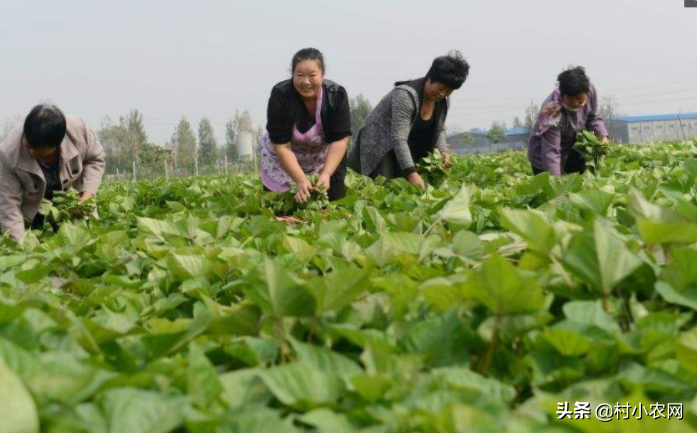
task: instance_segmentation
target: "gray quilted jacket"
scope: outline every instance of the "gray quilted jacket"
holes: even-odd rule
[[[25,232],[25,220],[31,222],[37,214],[45,192],[46,182],[42,171],[37,161],[31,156],[23,145],[23,125],[20,124],[9,133],[0,147],[0,230],[7,232],[18,242]],[[67,126],[66,135],[60,146],[60,178],[62,191],[73,188],[81,192],[86,191],[96,194],[99,188],[105,168],[105,152],[92,129],[80,117],[66,116]]]
[[[418,92],[409,85],[401,84],[388,93],[369,114],[348,157],[348,164],[350,168],[359,173],[366,175],[372,173],[385,155],[394,148],[399,167],[403,171],[407,171],[415,166],[408,144],[408,138],[412,127],[419,114],[420,102]],[[448,152],[444,127],[449,101],[446,99],[444,112],[440,116],[434,135],[436,140],[435,147],[442,152]]]

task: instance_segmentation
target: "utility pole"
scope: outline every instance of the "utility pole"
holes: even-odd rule
[[[686,139],[686,138],[683,127],[682,122],[680,115],[680,113],[678,113],[678,119],[680,128],[683,141],[687,140]]]

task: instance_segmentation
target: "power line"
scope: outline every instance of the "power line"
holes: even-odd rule
[[[679,93],[684,94],[682,93],[687,93],[697,91],[697,87],[687,89],[677,89],[669,91],[663,91],[659,93],[662,95],[667,95]],[[624,99],[624,100],[628,99],[632,99],[641,98],[659,95],[660,94],[651,92],[653,93],[647,93],[643,94],[626,96],[620,97],[613,94],[611,96]]]
[[[678,89],[656,93],[648,93],[636,95],[624,96],[620,97],[610,93],[608,95],[616,98],[621,101],[654,96],[675,94],[678,93],[682,94],[697,91],[697,87],[686,89]],[[494,109],[503,108],[501,104],[480,105],[470,106],[466,104],[470,101],[466,100],[453,103],[451,109],[460,110],[471,110]],[[515,101],[520,105],[520,98]]]
[[[626,105],[636,105],[635,99],[642,99],[637,103],[641,104],[656,103],[676,102],[688,100],[693,100],[697,101],[697,96],[681,96],[677,98],[659,98],[662,96],[666,94],[674,94],[678,93],[682,95],[688,93],[697,91],[697,87],[690,89],[682,89],[673,91],[630,96],[631,97],[616,97],[617,101],[617,105],[621,106]],[[460,114],[466,114],[470,113],[474,114],[484,110],[492,114],[521,110],[521,108],[509,107],[499,104],[492,105],[470,106],[458,104],[453,104],[450,110],[455,110]],[[523,103],[519,102],[515,106],[521,107]],[[652,96],[660,99],[651,99]],[[525,107],[528,107],[526,102]]]
[[[697,79],[693,79],[691,80],[679,81],[673,82],[669,82],[661,84],[644,85],[638,86],[623,87],[615,88],[614,87],[615,91],[620,90],[642,89],[647,88],[663,87],[667,86],[671,86],[679,84],[693,83],[697,83]]]

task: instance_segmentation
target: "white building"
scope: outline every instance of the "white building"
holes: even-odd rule
[[[624,143],[642,143],[662,141],[689,140],[697,137],[697,113],[682,113],[680,114],[672,114],[637,116],[626,116],[606,121],[611,137],[615,142]]]

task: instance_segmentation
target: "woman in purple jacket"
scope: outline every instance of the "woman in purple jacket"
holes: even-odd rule
[[[586,169],[586,164],[579,153],[571,148],[575,143],[577,134],[584,129],[594,132],[604,143],[608,141],[608,133],[599,110],[597,90],[590,82],[583,67],[572,67],[559,74],[556,88],[544,101],[528,142],[528,156],[534,175],[546,171],[555,176],[571,173],[583,173]]]

